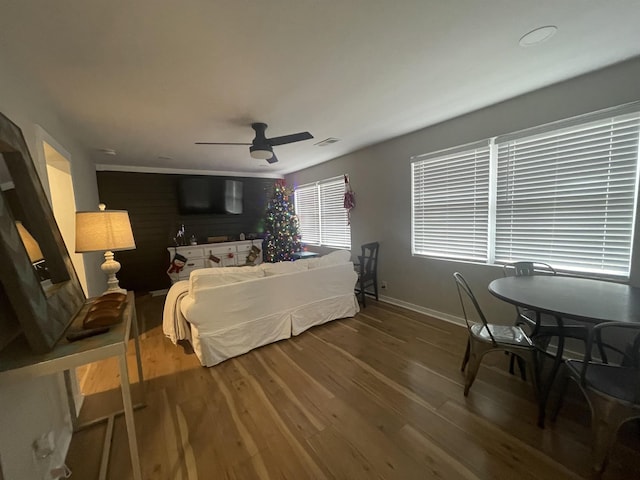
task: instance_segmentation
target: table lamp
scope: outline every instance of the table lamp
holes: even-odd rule
[[[116,292],[126,293],[126,290],[120,288],[116,274],[122,266],[114,258],[114,251],[129,250],[136,248],[127,211],[121,210],[106,210],[105,204],[99,204],[99,211],[81,212],[76,212],[76,253],[104,251],[105,262],[100,267],[107,276],[107,283],[108,287],[104,294]]]

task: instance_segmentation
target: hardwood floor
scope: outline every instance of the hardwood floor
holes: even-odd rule
[[[138,319],[141,325],[144,370],[147,380],[147,408],[136,411],[135,418],[144,479],[230,479],[557,479],[590,477],[588,411],[583,399],[573,391],[574,400],[567,402],[558,421],[543,430],[536,427],[536,410],[530,385],[507,373],[507,357],[499,352],[487,356],[467,399],[463,395],[463,378],[459,368],[466,341],[466,329],[388,304],[371,301],[355,318],[335,321],[312,329],[299,336],[263,347],[209,369],[200,366],[195,356],[174,345],[162,335],[161,324],[162,297],[141,296],[137,300]],[[84,372],[83,391],[88,395],[81,415],[89,418],[120,407],[117,363],[108,361],[94,364]],[[97,426],[75,434],[66,460],[77,479],[97,479],[104,426]],[[640,437],[636,423],[623,427],[603,479],[640,478]],[[132,477],[124,420],[120,417],[116,422],[108,478],[121,480]],[[135,372],[135,358],[130,355],[130,372]]]

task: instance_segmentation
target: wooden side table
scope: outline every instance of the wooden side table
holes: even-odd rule
[[[114,325],[106,333],[69,343],[64,336],[56,345],[53,350],[45,354],[34,354],[29,347],[24,336],[20,336],[0,352],[0,385],[60,372],[64,372],[70,412],[74,431],[105,421],[109,422],[105,439],[99,478],[106,478],[111,437],[115,416],[124,413],[130,451],[134,480],[142,480],[134,420],[134,409],[131,398],[130,383],[126,358],[127,346],[132,326],[139,380],[144,403],[144,380],[140,355],[139,334],[136,316],[134,292],[128,292],[126,305],[121,323]],[[73,396],[70,390],[70,370],[80,366],[111,357],[118,357],[123,405],[123,412],[115,412],[111,415],[93,420],[85,424],[79,424]],[[76,316],[69,329],[80,329],[85,313],[91,303],[90,299]]]

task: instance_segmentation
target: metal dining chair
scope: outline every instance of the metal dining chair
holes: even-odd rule
[[[563,319],[563,326],[561,330],[556,319],[551,315],[537,313],[537,312],[516,306],[517,316],[515,321],[516,325],[527,327],[530,337],[541,350],[546,351],[552,338],[562,335],[566,338],[572,338],[580,340],[586,345],[590,330],[588,326],[577,321],[567,319]],[[502,266],[506,276],[557,275],[556,270],[550,265],[542,262],[526,261],[521,261]],[[509,373],[514,374],[514,363],[516,359],[513,355],[510,360]],[[606,354],[601,348],[601,353],[606,361]],[[539,322],[536,316],[540,315]],[[522,372],[522,365],[519,366]]]
[[[466,349],[461,368],[465,375],[464,396],[468,395],[469,390],[475,379],[481,362],[485,354],[495,351],[505,351],[523,359],[526,365],[533,370],[531,377],[535,392],[538,393],[535,355],[536,349],[531,340],[520,326],[514,325],[500,325],[488,323],[473,293],[465,279],[460,273],[456,272],[454,276],[465,320],[468,330],[468,339]]]
[[[575,381],[588,401],[591,412],[592,450],[593,470],[598,474],[602,473],[606,465],[609,454],[621,425],[631,420],[640,418],[640,323],[607,322],[594,326],[588,337],[585,356],[582,361],[569,359],[564,361],[565,368],[558,401],[551,417],[554,421],[562,405],[562,399],[569,379]],[[623,349],[615,348],[607,363],[592,357],[594,342],[600,342],[603,337],[607,340],[598,345],[600,350],[604,347],[608,349],[623,338],[627,344]],[[612,331],[611,340],[605,335],[607,330]],[[630,336],[629,330],[636,331]]]
[[[539,333],[543,332],[551,336],[554,328],[557,330],[557,323],[554,317],[547,315],[542,315],[539,326],[536,318],[537,312],[516,306],[517,316],[515,322],[516,325],[527,326],[531,336],[535,336]],[[539,262],[522,261],[503,265],[504,276],[521,276],[544,275],[556,275],[557,273],[553,267],[545,263]],[[586,341],[586,334],[583,339]]]

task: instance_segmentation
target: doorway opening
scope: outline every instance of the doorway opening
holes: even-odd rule
[[[88,293],[83,255],[75,253],[75,219],[76,205],[69,156],[66,152],[62,153],[60,149],[53,147],[48,141],[42,140],[53,213],[82,287],[86,297]]]

